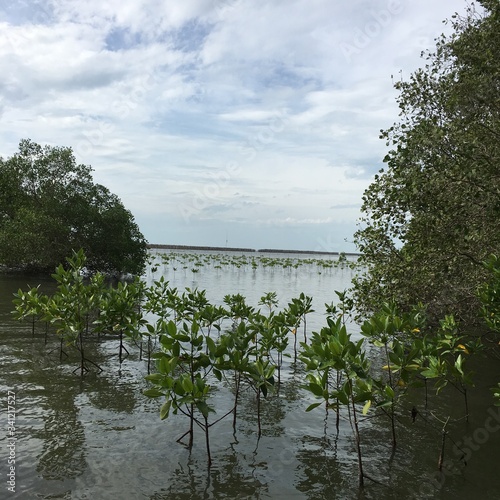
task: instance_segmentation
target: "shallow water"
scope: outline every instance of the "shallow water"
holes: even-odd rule
[[[40,283],[49,291],[51,280],[9,276],[0,276],[0,387],[1,407],[0,498],[39,499],[234,499],[238,498],[371,499],[441,498],[445,499],[500,498],[500,408],[493,407],[489,388],[500,379],[500,361],[483,356],[476,362],[476,387],[470,390],[470,423],[463,421],[463,400],[450,388],[439,397],[430,397],[429,406],[439,418],[451,417],[446,450],[450,471],[441,476],[437,471],[442,424],[423,409],[423,394],[415,393],[398,412],[398,448],[392,456],[388,420],[378,416],[362,423],[362,441],[366,473],[377,482],[367,481],[363,493],[357,488],[357,465],[350,425],[343,419],[337,436],[334,413],[325,418],[324,409],[304,410],[315,399],[300,387],[304,376],[300,366],[286,365],[279,394],[268,397],[262,404],[263,435],[258,439],[254,396],[248,392],[243,396],[235,434],[229,418],[215,425],[210,436],[214,465],[208,470],[202,431],[197,429],[192,451],[175,441],[187,430],[187,420],[180,415],[159,421],[159,402],[142,396],[147,368],[135,347],[119,368],[115,339],[90,346],[89,356],[105,369],[102,373],[91,372],[82,379],[72,373],[78,362],[74,354],[60,363],[58,343],[52,332],[45,346],[43,325],[38,323],[33,337],[30,322],[18,323],[11,318],[13,291]],[[212,265],[202,266],[196,274],[171,261],[144,275],[149,283],[163,275],[181,290],[186,286],[206,289],[209,300],[221,304],[224,294],[241,293],[256,307],[261,294],[277,290],[281,308],[302,292],[312,296],[315,312],[308,320],[308,331],[322,327],[324,321],[323,304],[338,301],[334,291],[348,287],[353,272],[349,269],[324,269],[312,263],[293,270],[228,266],[218,270]],[[7,491],[7,391],[16,394],[16,494]],[[230,408],[232,395],[228,387],[221,383],[213,397],[219,414]],[[415,404],[423,413],[413,424],[410,409]],[[454,441],[465,451],[467,466],[452,446]]]

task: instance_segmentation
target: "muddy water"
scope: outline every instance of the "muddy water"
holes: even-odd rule
[[[249,393],[244,395],[235,434],[229,420],[220,422],[211,430],[213,466],[208,470],[202,433],[197,431],[192,452],[175,441],[187,430],[185,417],[173,416],[160,422],[157,401],[144,398],[146,365],[135,346],[130,348],[131,355],[119,367],[116,341],[111,339],[89,346],[89,356],[105,369],[99,374],[92,372],[82,379],[73,372],[78,363],[75,353],[60,361],[57,338],[50,331],[46,345],[44,325],[37,324],[33,335],[30,323],[17,323],[10,317],[12,293],[28,284],[51,288],[51,281],[17,276],[0,276],[0,499],[207,499],[265,498],[274,499],[397,499],[418,498],[469,499],[473,498],[500,499],[500,409],[493,406],[489,389],[500,377],[500,360],[483,355],[476,363],[476,387],[470,390],[470,422],[463,420],[463,401],[455,391],[446,389],[440,398],[430,397],[426,413],[421,392],[409,397],[398,412],[398,449],[392,455],[389,423],[381,416],[362,422],[362,441],[366,473],[371,477],[362,493],[357,488],[357,468],[351,429],[344,419],[337,434],[333,413],[327,417],[321,407],[305,414],[305,408],[315,400],[300,388],[304,375],[299,366],[287,365],[281,391],[263,402],[263,435],[258,440],[254,397]],[[277,290],[281,308],[302,291],[314,297],[315,314],[308,320],[311,330],[323,325],[323,303],[337,302],[334,290],[344,289],[352,278],[350,269],[324,270],[310,264],[294,270],[203,266],[196,274],[170,262],[147,272],[145,279],[150,282],[163,274],[180,290],[185,286],[205,288],[210,301],[221,303],[226,293],[242,293],[253,306],[266,291]],[[7,489],[9,452],[7,404],[9,394],[15,394],[15,494]],[[449,416],[446,455],[448,468],[445,475],[436,472],[441,439],[441,421]],[[232,392],[221,383],[214,395],[215,406],[223,413],[231,404]],[[414,404],[422,411],[413,424],[409,413]]]

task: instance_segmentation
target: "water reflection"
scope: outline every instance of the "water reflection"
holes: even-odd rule
[[[135,378],[131,380],[129,377],[121,378],[112,375],[108,376],[103,376],[101,374],[96,376],[92,384],[92,389],[86,392],[90,404],[97,409],[107,410],[118,413],[122,412],[130,414],[133,413],[137,405],[137,395],[140,394],[140,389]]]
[[[43,429],[34,432],[33,437],[43,440],[42,451],[37,457],[38,461],[37,470],[41,477],[48,480],[61,480],[67,478],[73,478],[83,473],[87,466],[86,460],[85,437],[83,426],[78,419],[78,411],[74,404],[74,395],[65,388],[60,395],[47,398],[52,403],[46,403],[43,408]]]
[[[297,453],[297,458],[301,464],[298,470],[299,478],[296,483],[297,490],[301,491],[305,497],[312,500],[340,498],[338,493],[351,489],[346,487],[352,480],[356,481],[356,476],[351,473],[346,474],[345,457],[338,461],[337,452],[338,435],[331,438],[325,435],[320,437],[306,436],[300,441],[302,446]],[[355,472],[356,464],[352,463]]]
[[[215,465],[208,469],[206,464],[190,457],[189,461],[185,464],[179,464],[168,478],[169,486],[154,493],[149,499],[153,500],[190,499],[229,499],[258,498],[262,495],[269,499],[269,485],[258,476],[258,468],[265,468],[266,464],[249,464],[248,452],[240,451],[231,446],[223,452],[219,452],[215,461]]]
[[[119,498],[182,499],[295,498],[318,499],[358,499],[357,469],[350,425],[343,420],[339,438],[335,438],[335,415],[331,412],[326,429],[321,407],[307,414],[304,409],[312,402],[301,387],[304,374],[299,363],[296,368],[286,358],[280,390],[262,401],[263,434],[258,440],[254,391],[246,391],[242,398],[235,435],[230,417],[211,428],[213,466],[208,470],[203,437],[198,428],[192,453],[174,442],[186,429],[187,420],[180,416],[159,420],[159,401],[144,398],[146,363],[139,361],[136,348],[119,368],[116,339],[88,344],[88,355],[105,370],[99,374],[93,369],[83,380],[71,373],[78,363],[77,353],[71,352],[69,359],[59,362],[57,338],[50,333],[48,346],[44,346],[44,325],[39,324],[32,339],[31,324],[14,322],[10,316],[12,292],[20,288],[27,289],[25,278],[3,280],[0,275],[0,387],[20,393],[19,450],[24,454],[19,479],[23,489],[21,499],[52,498],[112,500]],[[446,450],[458,473],[441,478],[436,472],[440,438],[439,429],[422,419],[412,423],[408,412],[415,403],[420,411],[424,404],[418,397],[398,413],[398,448],[391,461],[390,431],[387,419],[382,418],[363,423],[362,438],[366,470],[378,483],[367,482],[362,499],[440,499],[499,498],[500,478],[497,472],[500,446],[500,431],[487,434],[488,441],[483,443],[484,434],[477,431],[483,426],[491,406],[490,386],[499,379],[498,360],[481,362],[476,388],[470,392],[471,421],[450,425],[450,443]],[[195,275],[198,283],[215,303],[227,293],[242,293],[253,306],[265,292],[278,289],[282,308],[290,297],[303,292],[314,297],[317,314],[308,323],[308,334],[323,319],[322,304],[336,299],[332,290],[343,288],[350,278],[350,272],[327,271],[308,275],[306,270],[260,269],[255,270],[205,268]],[[463,401],[452,391],[444,391],[438,398],[431,398],[428,405],[440,415],[463,416]],[[451,438],[457,442],[478,435],[481,442],[464,467],[453,453]],[[212,396],[219,416],[232,406],[231,389],[222,384]],[[181,289],[192,284],[192,276],[179,270],[174,283]]]

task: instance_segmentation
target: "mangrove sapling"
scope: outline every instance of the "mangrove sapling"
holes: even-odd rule
[[[328,315],[332,316],[336,316],[340,315],[343,324],[346,325],[347,321],[352,319],[352,315],[354,308],[354,302],[352,298],[348,296],[347,290],[342,291],[334,291],[340,301],[337,305],[329,304],[331,305],[325,304],[326,311]]]
[[[101,332],[113,334],[118,334],[119,342],[119,362],[121,366],[124,359],[124,353],[128,356],[129,352],[124,343],[125,338],[132,340],[136,340],[142,337],[141,328],[145,323],[140,306],[143,292],[143,285],[140,279],[136,277],[133,283],[129,283],[119,282],[116,287],[108,287],[105,293],[102,294],[99,305],[101,312],[96,322]]]
[[[12,312],[17,320],[24,320],[29,316],[31,320],[32,336],[33,338],[35,334],[35,324],[39,317],[43,315],[43,307],[44,303],[41,299],[42,296],[39,290],[40,285],[34,287],[30,287],[28,291],[24,292],[20,289],[14,295],[13,303],[16,309]]]
[[[44,343],[47,344],[48,340],[49,323],[50,319],[47,315],[47,310],[50,299],[48,295],[39,292],[39,285],[36,287],[31,287],[27,292],[23,292],[20,288],[14,296],[13,302],[15,306],[15,310],[11,312],[17,320],[21,321],[27,318],[31,318],[32,335],[34,338],[35,332],[35,325],[38,320],[43,320],[45,324],[44,335]],[[63,354],[67,356],[63,349],[64,342],[61,337],[60,346],[60,360],[62,361]]]
[[[56,295],[51,297],[45,296],[40,297],[41,300],[44,299],[46,308],[45,312],[45,316],[47,324],[52,324],[54,323],[52,315],[53,311],[59,309],[57,308],[64,309],[65,305],[58,305],[54,306],[53,304],[62,303],[62,297]],[[69,357],[68,353],[64,350],[65,342],[65,337],[56,328],[56,334],[59,338],[59,359],[62,363],[63,356],[67,358]],[[49,354],[50,354],[54,351],[50,351]]]
[[[167,291],[167,299],[168,297],[167,303],[168,307],[173,314],[173,322],[177,323],[179,319],[179,315],[182,310],[183,305],[183,301],[181,297],[180,297],[178,293],[177,288],[169,288]]]
[[[56,326],[56,330],[66,344],[74,347],[80,352],[80,372],[81,376],[88,371],[87,363],[93,364],[101,371],[103,370],[94,362],[86,358],[84,346],[84,334],[88,329],[89,317],[97,312],[103,281],[103,276],[97,273],[91,277],[90,282],[83,276],[83,271],[86,260],[85,254],[80,250],[67,259],[68,269],[64,268],[62,264],[57,267],[55,273],[51,276],[57,281],[57,289],[51,298],[46,301],[45,316],[48,321]]]
[[[421,376],[436,380],[434,387],[437,394],[449,384],[459,391],[464,396],[465,416],[467,422],[469,413],[467,391],[467,386],[473,386],[472,372],[466,370],[466,361],[473,353],[479,351],[482,347],[480,340],[468,339],[463,335],[459,334],[458,325],[452,315],[448,315],[440,323],[440,327],[433,337],[427,336],[425,340],[425,348],[426,356],[421,358],[420,372]]]
[[[273,347],[277,353],[277,358],[275,362],[278,372],[277,390],[278,392],[281,384],[281,368],[283,364],[283,356],[291,356],[285,353],[289,340],[288,334],[290,330],[290,326],[286,322],[287,317],[285,313],[282,311],[277,314],[274,314],[272,320],[273,342]]]
[[[211,387],[207,378],[212,366],[210,357],[205,354],[205,336],[200,332],[199,319],[199,313],[194,313],[190,322],[186,319],[179,328],[173,321],[169,321],[166,326],[166,331],[161,338],[161,352],[152,355],[157,359],[157,373],[146,375],[146,379],[154,383],[154,387],[145,391],[144,394],[149,397],[156,397],[165,396],[165,401],[160,410],[161,419],[167,418],[172,408],[174,414],[181,413],[189,418],[189,430],[179,438],[177,442],[182,442],[184,437],[189,436],[187,445],[190,449],[193,445],[194,431],[194,424],[198,425],[204,432],[209,467],[212,461],[210,447],[209,430],[212,425],[231,413],[232,409],[215,422],[208,423],[209,413],[216,411],[208,404]],[[213,349],[213,339],[207,339]],[[197,415],[201,414],[201,420]]]
[[[236,329],[241,321],[246,320],[252,315],[255,309],[252,307],[246,304],[246,298],[240,294],[234,294],[232,295],[226,294],[223,299],[224,303],[228,306],[228,315],[233,321],[232,328]]]
[[[348,300],[347,293],[346,291],[343,292],[335,291],[341,302],[337,305],[325,303],[325,307],[328,321],[328,317],[332,321],[339,321],[345,328],[347,318],[351,313],[353,308],[353,304],[352,300]],[[335,386],[337,389],[341,387],[342,383],[342,372],[338,370],[335,373]],[[338,436],[340,429],[340,411],[336,411],[336,430]],[[325,421],[328,416],[328,404],[326,401],[326,412]],[[335,404],[336,409],[340,407],[338,399]]]
[[[304,342],[307,342],[306,325],[306,315],[314,311],[311,306],[312,304],[312,298],[306,295],[302,292],[298,298],[292,298],[287,307],[284,311],[286,316],[286,323],[290,326],[290,330],[294,337],[294,361],[296,364],[298,352],[297,348],[298,344],[297,337],[298,333],[298,329],[302,323],[303,324]]]
[[[273,307],[277,306],[279,302],[277,297],[277,293],[275,291],[273,292],[268,292],[261,297],[259,301],[258,305],[263,305],[267,307],[268,307],[269,313],[269,315],[272,311]]]
[[[363,466],[358,405],[364,403],[361,414],[366,415],[372,403],[376,399],[379,389],[369,375],[369,363],[364,352],[364,338],[355,343],[351,339],[339,317],[336,321],[330,317],[327,321],[328,326],[321,329],[319,333],[313,332],[310,344],[301,343],[302,349],[300,359],[305,363],[307,372],[305,388],[323,401],[309,405],[306,411],[310,411],[319,406],[325,401],[326,407],[340,411],[341,405],[348,409],[348,416],[355,438],[358,469],[359,486],[363,487],[365,477],[369,477],[364,473]],[[339,387],[331,388],[329,378],[331,371],[342,372],[343,384]]]
[[[149,313],[159,317],[165,319],[169,316],[169,310],[171,306],[169,302],[169,289],[170,291],[169,283],[162,275],[159,280],[155,280],[151,286],[145,288],[144,293],[145,300],[143,306],[144,313]]]
[[[299,309],[297,304],[293,302],[289,302],[287,307],[282,311],[285,316],[285,324],[288,325],[289,332],[291,332],[293,336],[294,344],[293,343],[294,351],[294,363],[298,362],[297,361],[298,351],[297,347],[298,345],[297,337],[298,333],[298,329],[301,323],[301,318],[299,314]]]
[[[151,361],[152,343],[161,337],[162,332],[166,331],[166,324],[169,317],[172,307],[172,290],[169,286],[169,282],[163,276],[158,280],[154,281],[152,285],[146,288],[144,293],[145,299],[143,306],[143,310],[146,315],[153,315],[155,318],[155,323],[145,322],[146,332],[142,334],[147,337],[147,350],[148,354],[147,369],[149,374],[151,370]],[[173,293],[176,296],[176,289]]]
[[[255,352],[256,348],[252,341],[254,337],[254,333],[248,328],[246,321],[240,321],[236,327],[221,335],[217,344],[211,338],[207,338],[207,342],[214,369],[214,374],[220,382],[224,377],[228,382],[233,384],[234,397],[233,410],[233,430],[236,431],[236,426],[238,406],[243,379],[243,375],[249,371],[250,356]]]
[[[414,344],[410,343],[411,335],[415,330],[420,331],[416,327],[416,315],[401,315],[393,305],[385,304],[380,311],[365,321],[361,327],[361,334],[365,336],[371,344],[382,349],[386,364],[383,368],[386,374],[382,397],[386,398],[385,403],[378,406],[387,414],[391,421],[392,447],[394,451],[397,445],[396,428],[396,406],[409,383],[418,373],[419,368],[418,359],[422,352]]]
[[[278,305],[277,294],[276,292],[269,292],[263,296],[262,296],[258,304],[261,305],[265,305],[268,309],[268,316],[263,315],[258,311],[252,315],[250,324],[252,329],[255,333],[255,342],[260,342],[260,346],[263,353],[268,359],[272,356],[272,351],[275,347],[277,337],[274,322],[274,314],[272,308]]]
[[[220,334],[223,320],[227,317],[227,312],[225,308],[221,306],[215,306],[211,304],[206,304],[199,312],[200,326],[207,328],[206,335],[206,339],[211,338],[212,327]],[[206,353],[208,354],[208,344]]]
[[[307,322],[306,318],[307,314],[314,312],[314,309],[312,309],[312,297],[308,296],[307,297],[302,291],[298,299],[291,299],[296,302],[300,308],[298,310],[302,320],[303,326],[304,342],[307,343],[307,335],[306,331],[307,327]]]
[[[189,321],[193,321],[194,317],[198,315],[201,310],[207,306],[209,302],[206,296],[206,290],[199,290],[196,288],[192,290],[187,286],[181,297],[181,301],[176,304],[179,309],[177,311],[177,322],[185,319]]]
[[[259,439],[262,433],[261,416],[261,394],[265,397],[267,397],[268,389],[274,386],[274,373],[276,366],[267,359],[263,360],[262,358],[246,365],[246,369],[244,373],[244,377],[256,394],[257,411],[258,435]]]
[[[252,313],[249,319],[249,329],[253,334],[253,339],[255,346],[254,355],[255,353],[255,360],[259,359],[259,357],[270,359],[272,354],[272,350],[274,347],[274,330],[272,326],[272,319],[274,315],[272,312],[269,316],[262,315],[259,311]]]

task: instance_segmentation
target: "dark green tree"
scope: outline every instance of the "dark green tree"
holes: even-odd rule
[[[435,52],[423,55],[427,64],[410,76],[409,80],[396,83],[399,94],[400,120],[381,135],[391,148],[384,160],[387,166],[381,170],[364,194],[362,207],[364,215],[355,237],[365,269],[355,280],[355,296],[358,308],[363,313],[374,312],[383,301],[390,301],[407,310],[411,304],[422,302],[429,304],[429,314],[436,319],[452,311],[463,322],[478,316],[477,286],[485,279],[485,269],[481,263],[490,254],[498,250],[500,242],[500,3],[496,0],[481,0],[478,6],[471,4],[465,16],[453,15],[451,21],[453,32],[438,39]]]
[[[20,142],[19,151],[6,160],[0,158],[0,263],[6,266],[32,270],[52,270],[74,250],[85,249],[88,268],[108,272],[128,272],[136,274],[143,270],[147,251],[146,242],[130,212],[126,210],[119,198],[103,186],[93,182],[91,166],[77,164],[71,148],[41,146],[28,139]]]

